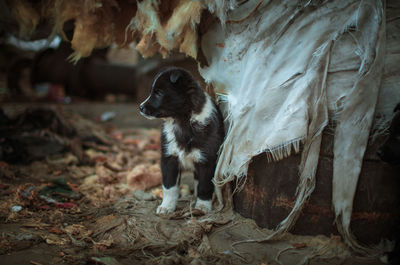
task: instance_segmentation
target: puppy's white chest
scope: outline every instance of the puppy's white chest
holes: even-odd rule
[[[190,152],[186,152],[183,148],[179,147],[176,138],[174,131],[175,127],[172,120],[167,120],[164,124],[163,130],[165,137],[166,141],[165,145],[166,155],[172,156],[176,156],[182,168],[188,170],[194,170],[194,163],[202,162],[204,158],[200,150],[196,148],[192,148]]]

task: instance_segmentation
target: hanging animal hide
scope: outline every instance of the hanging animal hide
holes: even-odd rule
[[[136,16],[131,20],[130,29],[134,31],[140,32],[142,36],[136,48],[145,57],[153,56],[157,51],[161,53],[164,58],[167,57],[169,51],[176,49],[185,54],[197,59],[197,26],[200,22],[201,13],[205,6],[199,1],[187,1],[183,0],[159,2],[155,0],[146,0],[138,3],[138,11]]]
[[[10,6],[13,15],[20,25],[20,38],[29,38],[36,29],[40,20],[54,22],[53,34],[59,34],[66,40],[71,41],[72,48],[76,51],[70,56],[70,61],[77,62],[80,58],[89,56],[95,48],[107,48],[113,41],[122,48],[132,42],[137,41],[136,49],[145,57],[149,57],[159,53],[165,58],[173,51],[179,51],[197,60],[198,46],[198,28],[203,11],[207,9],[218,17],[223,25],[226,19],[227,12],[237,5],[236,0],[211,1],[207,0],[173,0],[169,1],[151,0],[136,1],[132,0],[44,0],[33,5],[29,0],[18,0],[11,2]],[[72,39],[68,39],[64,31],[64,24],[69,21],[73,21],[74,27]]]
[[[351,234],[350,225],[353,201],[364,154],[369,137],[381,85],[385,54],[385,15],[383,2],[371,0],[359,1],[289,1],[248,1],[229,13],[224,27],[217,23],[203,36],[201,46],[209,65],[200,69],[202,75],[216,90],[224,95],[229,128],[220,155],[214,180],[218,188],[232,180],[246,176],[249,163],[254,156],[266,152],[269,159],[276,161],[299,151],[300,142],[304,143],[295,205],[288,216],[267,240],[280,236],[294,224],[315,186],[315,175],[318,163],[322,132],[328,123],[329,117],[336,121],[334,151],[333,201],[338,229],[347,243],[356,251],[365,254],[377,254],[379,250],[360,246]],[[394,105],[400,94],[397,90],[390,104]],[[221,202],[221,193],[217,193]]]

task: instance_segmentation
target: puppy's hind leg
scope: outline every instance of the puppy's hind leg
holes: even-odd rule
[[[162,178],[163,194],[163,199],[161,205],[159,205],[156,211],[157,214],[166,214],[171,213],[175,211],[180,192],[179,188],[178,177],[180,172],[179,167],[179,163],[177,157],[173,156],[164,156],[163,154],[161,161]]]
[[[212,179],[214,175],[215,165],[210,163],[195,163],[195,177],[198,181],[197,190],[197,198],[195,208],[201,210],[206,213],[210,212],[212,209],[212,198],[214,190],[214,184],[212,183]]]

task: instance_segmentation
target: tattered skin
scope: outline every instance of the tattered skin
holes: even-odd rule
[[[69,58],[72,62],[77,62],[80,58],[89,56],[94,48],[103,48],[110,45],[114,37],[113,27],[114,15],[115,10],[117,10],[118,4],[116,1],[109,1],[99,4],[98,1],[90,0],[86,0],[82,6],[82,1],[76,0],[71,0],[67,1],[63,0],[59,0],[55,2],[54,14],[55,20],[55,32],[61,34],[65,40],[66,38],[63,29],[64,23],[70,20],[74,20],[74,33],[70,44],[75,51]]]
[[[19,36],[22,38],[28,38],[32,35],[38,24],[40,19],[40,15],[38,11],[34,8],[30,2],[21,0],[10,1],[12,15],[17,19],[19,26]]]
[[[89,56],[94,49],[108,47],[113,41],[122,48],[135,41],[138,43],[136,47],[143,57],[150,57],[159,52],[165,59],[171,51],[178,51],[196,59],[198,51],[198,34],[197,29],[202,12],[207,6],[201,1],[191,1],[183,0],[165,1],[149,0],[139,1],[131,0],[127,1],[105,0],[64,0],[48,1],[39,6],[32,6],[28,0],[20,0],[12,2],[12,11],[20,25],[20,37],[28,38],[35,30],[40,20],[45,19],[54,22],[53,34],[60,34],[66,41],[71,41],[71,45],[75,52],[69,56],[70,61],[77,62],[80,58]],[[63,30],[64,23],[74,20],[74,31],[72,39],[68,40]]]
[[[184,0],[167,2],[168,10],[173,10],[171,15],[170,12],[162,13],[160,6],[166,2],[159,3],[157,6],[157,1],[151,0],[146,0],[138,4],[138,10],[130,25],[130,29],[141,33],[142,36],[136,48],[144,57],[152,56],[158,51],[165,59],[169,52],[176,49],[195,59],[197,58],[197,26],[200,22],[201,13],[204,7],[200,1],[188,1]]]

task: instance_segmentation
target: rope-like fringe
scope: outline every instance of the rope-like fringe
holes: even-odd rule
[[[301,144],[304,144],[304,137],[300,137],[302,138],[295,139],[288,142],[282,144],[273,148],[268,148],[263,151],[266,152],[266,155],[268,163],[272,162],[276,162],[288,157],[292,155],[292,151],[294,151],[294,155],[295,154],[299,153]]]
[[[374,257],[378,257],[382,255],[383,250],[378,247],[372,246],[364,246],[359,243],[352,233],[350,229],[350,227],[348,227],[341,222],[342,218],[339,216],[337,216],[335,221],[338,231],[342,237],[345,243],[355,252],[364,256]]]
[[[247,174],[247,168],[251,161],[249,160],[244,163],[241,167],[241,170],[236,174],[229,174],[226,176],[214,175],[213,181],[215,188],[215,192],[218,203],[218,209],[222,210],[225,206],[223,200],[222,187],[226,184],[236,179],[237,181],[235,188],[232,194],[234,194],[242,190],[246,182]],[[267,161],[269,162],[278,161],[288,157],[294,152],[296,154],[300,152],[300,145],[304,143],[305,137],[301,137],[282,144],[273,148],[264,148],[252,155],[255,156],[260,154],[266,152]],[[220,151],[224,148],[224,144],[229,141],[225,140],[223,145],[221,146],[219,154],[220,155],[218,161],[224,161],[226,155],[227,156],[231,157],[233,153],[232,147],[228,147],[222,152]],[[215,170],[216,174],[221,171],[222,163],[219,162]],[[229,127],[227,135],[230,135],[231,126]]]
[[[392,118],[391,116],[390,118],[383,116],[378,116],[380,117],[375,117],[374,123],[373,123],[369,138],[369,144],[373,144],[378,138],[379,137],[383,135],[387,135],[389,134],[389,130]]]

